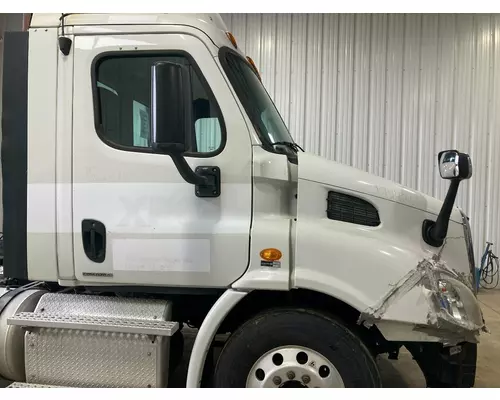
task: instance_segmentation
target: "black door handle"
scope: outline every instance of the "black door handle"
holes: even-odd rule
[[[82,220],[82,240],[85,253],[89,259],[97,263],[101,263],[105,260],[106,244],[106,232],[104,224],[100,221],[89,219]]]

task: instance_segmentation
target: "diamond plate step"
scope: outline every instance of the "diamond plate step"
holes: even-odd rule
[[[35,312],[37,313],[23,312],[7,319],[8,325],[15,325],[24,327],[51,328],[99,331],[121,333],[141,334],[159,336],[171,336],[178,330],[179,326],[178,322],[157,320],[158,321],[144,320],[139,320],[118,318],[89,316],[83,315],[72,315],[54,314]]]
[[[61,388],[61,386],[55,386],[39,384],[28,383],[20,382],[13,382],[13,383],[6,387],[7,388]]]

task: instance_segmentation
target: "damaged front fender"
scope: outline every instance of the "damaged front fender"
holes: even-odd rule
[[[358,321],[366,326],[377,325],[387,340],[428,340],[437,341],[451,345],[464,341],[471,342],[477,342],[480,331],[486,329],[480,306],[473,292],[469,281],[462,275],[456,272],[440,259],[440,253],[419,262],[417,266],[409,272],[396,284],[373,306],[362,312]]]

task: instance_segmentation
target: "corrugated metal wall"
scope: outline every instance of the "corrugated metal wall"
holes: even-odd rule
[[[471,155],[474,168],[473,178],[463,184],[459,191],[458,203],[470,215],[477,260],[486,240],[495,242],[495,252],[500,254],[500,15],[356,14],[224,14],[224,19],[243,50],[254,59],[262,74],[264,83],[296,140],[309,151],[390,179],[444,200],[448,183],[440,179],[436,161],[438,150],[456,148]]]

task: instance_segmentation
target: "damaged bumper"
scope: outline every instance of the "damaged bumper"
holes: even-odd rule
[[[481,330],[486,330],[483,315],[469,279],[451,269],[441,260],[439,254],[423,260],[388,291],[375,306],[369,308],[362,313],[358,322],[370,326],[385,321],[400,322],[405,325],[409,333],[405,341],[422,340],[423,335],[447,346],[453,346],[463,342],[476,343]],[[386,340],[392,340],[390,336]]]

